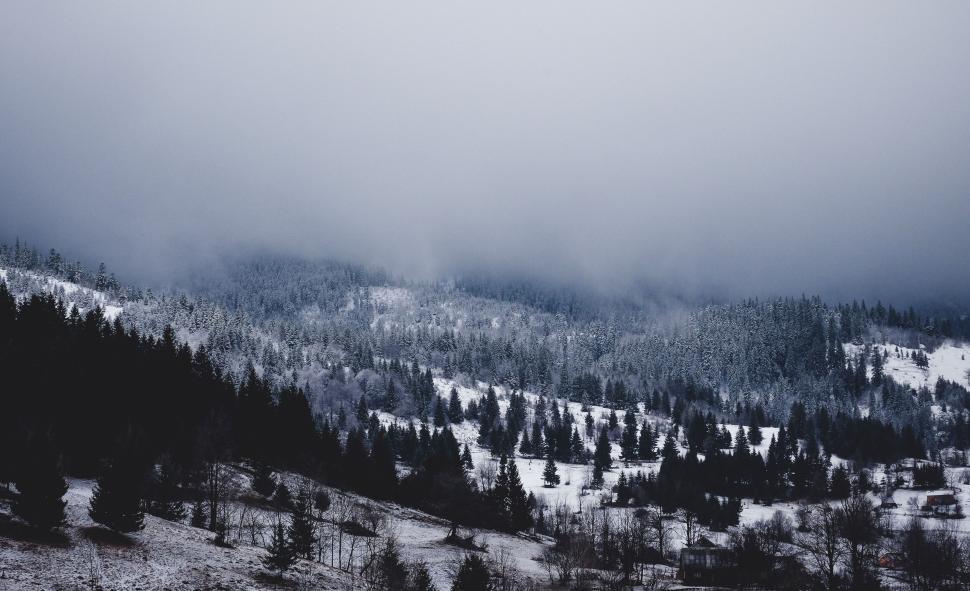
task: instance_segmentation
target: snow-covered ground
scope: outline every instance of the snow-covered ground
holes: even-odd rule
[[[275,576],[264,568],[261,561],[267,551],[239,540],[231,549],[214,545],[210,531],[145,515],[145,530],[124,537],[94,525],[87,513],[94,483],[88,480],[70,479],[67,496],[67,523],[60,541],[38,540],[9,520],[8,500],[0,494],[0,591],[28,589],[78,589],[97,588],[105,591],[195,589],[224,589],[257,590],[282,588]],[[338,497],[345,507],[364,508],[376,514],[382,523],[379,536],[395,535],[404,560],[427,562],[438,589],[449,589],[454,567],[466,551],[444,543],[450,525],[443,520],[393,503],[380,502],[330,489],[334,504],[324,518],[337,519]],[[489,555],[505,555],[522,574],[537,581],[546,577],[546,570],[537,559],[550,541],[493,532],[474,531],[476,544],[486,543]],[[284,588],[352,590],[360,587],[355,577],[361,564],[342,570],[316,562],[301,560],[287,573]],[[265,524],[273,520],[272,512],[248,506],[249,510],[260,514]],[[248,477],[242,476],[240,494],[248,495]],[[297,476],[285,475],[292,491],[297,489]],[[343,552],[345,560],[351,545],[347,540]],[[362,551],[363,537],[355,549],[359,555]],[[236,501],[237,510],[245,505]]]
[[[525,490],[532,493],[551,507],[565,505],[573,509],[599,502],[599,495],[611,489],[623,472],[629,477],[639,472],[646,474],[659,469],[659,462],[639,462],[626,465],[620,458],[620,444],[613,441],[611,448],[615,468],[604,473],[604,487],[598,490],[588,488],[592,475],[592,465],[556,463],[560,484],[554,487],[545,487],[543,480],[545,460],[516,456],[515,461]],[[489,450],[478,445],[478,421],[466,421],[450,427],[460,445],[469,444],[477,474],[479,467],[487,463],[498,463]],[[435,377],[435,384],[438,395],[447,399],[453,386],[457,391],[464,407],[472,401],[480,402],[487,389],[487,384],[479,383],[474,387],[464,386],[452,380]],[[566,407],[587,447],[591,450],[595,447],[595,438],[586,438],[585,427],[585,414],[580,403],[567,402]],[[637,415],[638,429],[645,419],[650,422],[655,431],[665,432],[670,426],[669,420],[646,413],[641,408]],[[763,441],[757,446],[752,446],[752,450],[765,455],[772,437],[777,437],[778,428],[774,427],[762,427]],[[610,410],[605,407],[593,405],[590,411],[595,420],[597,435],[601,425],[608,422]],[[502,386],[493,386],[503,415],[508,409],[510,392]],[[531,429],[533,407],[539,397],[536,393],[524,392],[528,408],[529,424]],[[381,417],[382,422],[397,422],[398,418],[382,412]],[[739,425],[726,424],[726,428],[734,438]],[[657,451],[663,447],[666,436],[662,433],[658,438]],[[618,413],[621,429],[623,422],[623,413]],[[547,409],[552,401],[547,400]],[[559,401],[560,409],[564,401]]]
[[[123,306],[120,302],[113,300],[104,292],[81,286],[77,284],[33,272],[17,270],[13,275],[6,269],[0,268],[0,280],[13,282],[18,275],[34,283],[39,283],[42,290],[66,299],[70,302],[76,300],[91,303],[88,307],[83,306],[78,310],[82,313],[87,312],[90,306],[98,306],[102,308],[105,317],[108,321],[112,321],[123,312]]]
[[[911,356],[916,350],[889,343],[872,345],[872,349],[882,354],[889,352],[884,364],[884,375],[891,377],[897,382],[917,390],[924,386],[932,391],[939,377],[970,388],[970,378],[967,373],[970,369],[970,344],[957,343],[948,340],[932,352],[925,350],[929,363],[926,369],[918,368]],[[861,346],[849,343],[845,345],[846,354],[856,356]]]
[[[63,530],[64,540],[56,544],[17,535],[21,531],[13,523],[0,521],[6,535],[0,536],[0,590],[43,589],[102,589],[106,591],[180,589],[234,589],[249,590],[277,588],[271,576],[260,564],[266,550],[250,546],[223,548],[211,543],[211,532],[145,515],[145,530],[127,537],[115,535],[95,525],[86,514],[92,491],[92,481],[69,480],[70,488],[66,496],[68,524]],[[302,561],[290,578],[307,578],[318,588],[351,588],[343,585],[344,576],[334,569]]]

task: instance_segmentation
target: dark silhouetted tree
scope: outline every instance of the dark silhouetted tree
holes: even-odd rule
[[[268,569],[279,574],[281,580],[287,570],[296,562],[296,555],[289,541],[286,530],[281,517],[278,517],[274,527],[269,546],[267,547],[268,555],[262,558],[263,565]]]
[[[546,487],[554,487],[560,483],[560,478],[558,475],[556,466],[553,457],[550,455],[547,460],[543,473],[543,480]]]
[[[142,510],[142,484],[144,480],[144,468],[129,449],[121,449],[104,467],[97,481],[90,501],[89,514],[92,520],[113,530],[124,533],[139,531],[144,527],[144,514]]]
[[[452,585],[452,591],[492,591],[491,578],[489,569],[483,558],[475,554],[467,554],[464,558],[460,566]]]
[[[66,503],[62,498],[69,488],[63,476],[59,455],[55,451],[47,433],[36,433],[29,441],[15,483],[19,494],[14,499],[12,509],[14,514],[36,528],[47,531],[61,526],[65,520],[64,510]]]

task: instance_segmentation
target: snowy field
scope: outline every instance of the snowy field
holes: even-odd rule
[[[0,536],[0,591],[31,589],[102,589],[106,591],[180,589],[233,589],[250,590],[278,588],[260,563],[265,550],[248,546],[222,548],[211,543],[211,532],[145,515],[145,530],[129,536],[120,536],[96,526],[86,514],[93,487],[92,481],[71,479],[66,497],[68,525],[63,531],[65,537],[59,541],[38,540],[11,523],[0,520],[5,535]],[[320,588],[340,589],[343,577],[332,569],[304,563],[297,566],[297,576],[311,580]]]
[[[925,350],[929,363],[926,369],[918,368],[911,356],[917,350],[891,344],[875,344],[872,348],[882,354],[889,352],[884,364],[884,375],[891,377],[897,382],[917,390],[924,386],[932,391],[939,377],[970,388],[970,377],[967,372],[970,371],[970,345],[947,341],[931,353]],[[854,356],[858,354],[860,346],[849,343],[844,345],[847,355]]]
[[[67,524],[60,539],[39,539],[7,518],[9,501],[0,493],[0,591],[31,589],[101,589],[105,591],[197,589],[261,590],[287,588],[352,590],[360,586],[354,575],[360,565],[342,570],[316,562],[300,560],[286,576],[285,586],[263,567],[261,560],[267,552],[261,547],[239,542],[229,549],[213,544],[213,532],[145,515],[145,530],[123,537],[95,525],[86,514],[94,482],[70,478],[67,499]],[[392,503],[377,502],[351,494],[329,489],[334,503],[328,515],[334,520],[340,501],[349,510],[366,508],[382,521],[380,535],[393,534],[398,540],[403,559],[427,561],[438,589],[449,589],[455,566],[466,551],[443,543],[449,528],[444,520]],[[506,556],[521,573],[538,581],[546,577],[545,568],[536,560],[550,541],[498,533],[474,531],[476,543],[485,543],[492,557]],[[237,516],[242,506],[261,513],[264,522],[271,523],[274,514],[236,502]],[[243,495],[248,494],[248,477],[241,476]],[[287,480],[295,491],[297,478],[289,474]],[[356,551],[362,554],[363,537],[356,542]],[[349,534],[343,552],[346,557],[351,545]]]
[[[624,471],[628,477],[640,472],[646,474],[659,468],[659,462],[636,462],[626,466],[620,458],[620,444],[612,441],[611,451],[614,462],[614,469],[604,472],[604,487],[600,490],[584,490],[592,478],[592,465],[556,463],[560,483],[557,487],[548,488],[544,486],[542,475],[546,460],[516,457],[516,463],[526,492],[531,492],[551,506],[566,505],[574,509],[598,502],[598,494],[610,490]],[[459,444],[469,444],[476,468],[486,462],[497,462],[489,450],[478,445],[478,422],[466,421],[458,425],[453,425],[452,429]],[[451,388],[455,386],[464,407],[473,400],[480,401],[488,386],[481,382],[474,388],[462,386],[451,380],[436,377],[435,384],[439,396],[448,398]],[[585,434],[585,414],[580,403],[568,402],[567,407],[587,448],[591,450],[595,447],[595,438],[587,438]],[[662,433],[670,427],[670,421],[644,412],[642,406],[636,414],[638,427],[647,419],[655,432],[659,428]],[[757,446],[752,446],[752,450],[765,455],[772,437],[777,437],[778,427],[762,427],[763,441]],[[610,409],[593,404],[590,411],[595,420],[597,435],[601,425],[608,423]],[[509,391],[501,386],[493,386],[503,414],[507,411]],[[533,407],[538,398],[537,394],[524,392],[527,401],[530,430],[533,418]],[[728,424],[727,429],[734,438],[740,426]],[[657,444],[658,451],[665,445],[665,435],[659,434]],[[622,429],[623,413],[618,411],[618,418]],[[686,450],[678,445],[682,453]],[[392,415],[385,415],[385,420]]]

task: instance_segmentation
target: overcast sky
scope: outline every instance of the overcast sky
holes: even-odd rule
[[[108,263],[131,277],[163,279],[196,256],[244,247],[359,260],[418,275],[484,268],[592,283],[623,283],[635,277],[690,290],[723,288],[736,295],[821,293],[835,297],[970,298],[970,2],[885,1],[780,3],[529,0],[478,2],[259,1],[42,3],[16,0],[4,3],[0,37],[0,231]]]

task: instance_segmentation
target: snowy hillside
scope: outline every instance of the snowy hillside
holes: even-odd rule
[[[358,519],[351,516],[368,514],[377,527],[378,539],[346,535],[340,538],[341,568],[317,561],[299,560],[282,584],[261,564],[274,512],[248,490],[249,480],[244,471],[234,470],[241,486],[231,511],[240,524],[246,523],[245,535],[224,548],[213,543],[213,532],[145,515],[145,530],[126,536],[114,534],[92,522],[87,512],[94,482],[71,478],[66,498],[68,524],[62,535],[48,539],[38,536],[4,516],[8,500],[0,493],[0,590],[94,588],[109,591],[180,589],[222,589],[257,590],[286,588],[351,590],[360,588],[357,572],[365,558],[364,546],[394,536],[406,561],[425,561],[439,590],[449,588],[453,567],[466,551],[443,542],[449,525],[441,519],[391,503],[379,502],[328,488],[334,503],[328,519]],[[494,532],[476,532],[476,542],[487,545],[489,555],[507,560],[524,576],[540,581],[546,570],[536,560],[550,542]],[[295,491],[299,478],[287,474],[287,480]],[[255,536],[260,544],[252,545],[250,536]],[[259,523],[258,531],[251,529],[251,523]]]
[[[917,366],[912,356],[918,350],[892,344],[874,344],[871,348],[884,356],[884,374],[892,378],[897,382],[917,390],[925,386],[932,391],[939,377],[970,388],[970,344],[958,344],[951,341],[947,341],[931,352],[922,348],[928,358],[928,367],[924,369]],[[845,345],[846,354],[856,356],[862,347],[850,343]]]
[[[112,321],[123,312],[123,304],[111,298],[104,292],[81,286],[74,283],[29,271],[0,268],[0,280],[6,282],[10,290],[15,296],[24,297],[33,293],[46,293],[53,294],[68,305],[68,310],[75,305],[82,314],[96,306],[101,307],[107,320]]]
[[[564,505],[575,510],[584,505],[597,504],[601,494],[610,490],[623,472],[629,477],[638,472],[646,474],[658,471],[661,462],[635,462],[628,465],[622,461],[619,441],[613,441],[610,446],[615,468],[604,473],[604,486],[600,489],[589,488],[592,478],[592,465],[555,462],[561,483],[554,487],[546,487],[543,482],[545,460],[516,456],[515,461],[525,490],[550,507]],[[478,444],[478,421],[466,421],[450,427],[460,445],[468,444],[477,470],[484,464],[497,464],[498,460],[491,452]],[[435,378],[435,386],[439,396],[446,398],[454,386],[464,407],[473,401],[480,402],[489,385],[481,383],[469,388],[446,378]],[[648,420],[655,431],[659,431],[657,450],[664,446],[666,435],[662,434],[671,426],[669,419],[643,412],[642,405],[636,415],[638,425]],[[585,435],[585,414],[580,403],[561,401],[572,415],[587,448],[593,450],[595,439]],[[590,413],[594,417],[596,433],[609,420],[610,408],[592,404]],[[751,450],[765,456],[772,438],[777,437],[778,427],[763,427],[763,442]],[[509,409],[508,388],[493,385],[503,414]],[[523,392],[529,407],[529,423],[533,418],[534,406],[540,396],[531,392]],[[397,423],[399,419],[387,413],[380,413],[383,423]],[[739,425],[727,424],[726,427],[733,439],[736,435]],[[683,445],[677,444],[683,454],[686,450]]]

